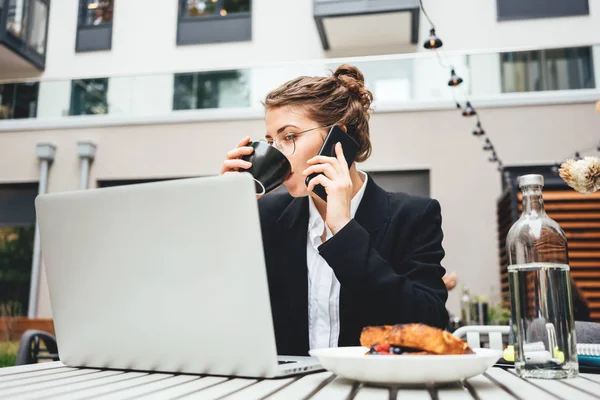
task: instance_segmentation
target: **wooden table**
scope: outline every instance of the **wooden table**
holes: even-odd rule
[[[133,372],[66,367],[60,362],[45,363],[0,369],[0,399],[89,399],[130,399],[134,398],[153,399],[267,399],[271,400],[324,399],[386,400],[391,399],[468,399],[495,400],[516,398],[540,400],[549,399],[600,399],[600,375],[582,374],[578,378],[561,381],[537,380],[522,380],[509,369],[491,368],[485,374],[470,379],[461,384],[438,388],[388,389],[361,385],[335,376],[327,372],[318,373],[292,378],[265,380]]]

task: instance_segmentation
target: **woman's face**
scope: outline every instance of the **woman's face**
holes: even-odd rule
[[[295,144],[295,150],[292,155],[286,154],[292,166],[292,172],[290,176],[284,183],[292,197],[303,197],[308,195],[308,191],[305,183],[305,176],[301,173],[308,167],[307,160],[317,155],[324,141],[329,129],[324,127],[300,134],[294,138]],[[266,125],[266,138],[268,142],[278,141],[282,144],[286,134],[292,134],[297,133],[320,126],[320,124],[310,119],[303,113],[301,108],[294,108],[287,106],[283,107],[271,108],[267,110],[265,119]]]

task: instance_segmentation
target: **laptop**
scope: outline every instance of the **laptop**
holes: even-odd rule
[[[163,182],[42,195],[35,202],[60,359],[67,366],[252,377],[278,377],[322,369],[315,359],[308,357],[278,357],[276,347],[254,181],[248,173],[239,173],[216,177],[175,180]]]

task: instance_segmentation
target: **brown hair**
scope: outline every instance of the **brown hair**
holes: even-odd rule
[[[345,64],[340,66],[328,77],[315,77],[303,76],[287,82],[269,93],[266,98],[265,105],[267,109],[285,106],[300,107],[306,112],[307,116],[323,126],[337,124],[346,126],[347,132],[359,145],[356,161],[360,162],[364,161],[370,156],[372,148],[369,133],[369,115],[373,98],[372,93],[365,87],[364,76],[355,66]]]

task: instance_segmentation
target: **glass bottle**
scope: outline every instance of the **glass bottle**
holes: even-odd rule
[[[472,306],[472,302],[469,289],[466,287],[464,287],[460,302],[461,316],[462,321],[463,325],[472,325],[473,323]]]
[[[519,177],[518,182],[522,192],[522,215],[511,228],[506,238],[509,262],[508,270],[511,300],[512,328],[515,341],[515,368],[520,377],[556,379],[575,377],[578,373],[578,367],[570,272],[566,237],[559,225],[546,214],[542,197],[543,179],[542,175],[526,175]]]

